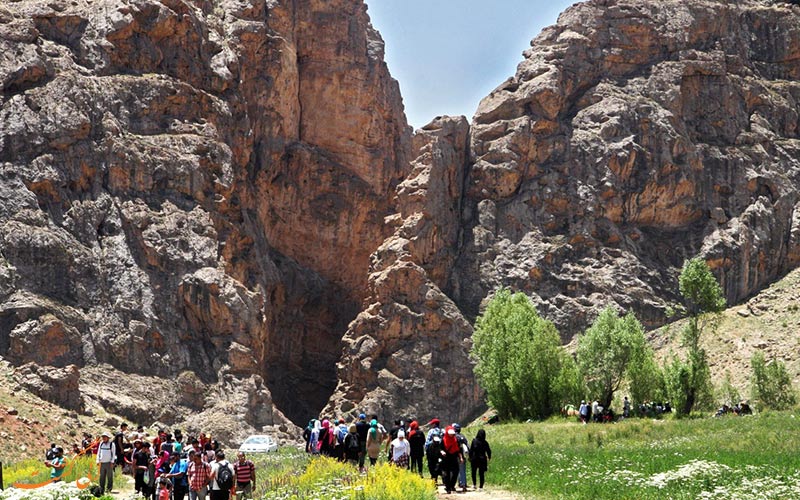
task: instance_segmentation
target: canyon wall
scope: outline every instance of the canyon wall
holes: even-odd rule
[[[463,421],[482,409],[484,399],[471,374],[471,325],[487,295],[501,285],[526,292],[569,341],[609,302],[635,312],[649,327],[664,324],[683,259],[699,254],[709,260],[731,303],[742,300],[800,264],[800,9],[774,1],[596,0],[573,6],[532,42],[515,74],[483,100],[473,120],[441,116],[413,135],[405,120],[399,89],[383,61],[383,44],[361,0],[23,0],[0,4],[0,355],[17,366],[16,383],[70,408],[91,413],[103,409],[139,421],[214,428],[220,437],[236,438],[255,429],[292,433],[293,426],[322,411],[349,416],[365,409],[386,419],[401,415]]]

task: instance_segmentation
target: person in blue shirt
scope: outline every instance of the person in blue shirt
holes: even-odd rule
[[[168,474],[163,474],[162,477],[168,478],[172,481],[173,489],[172,493],[174,500],[183,500],[189,490],[189,486],[187,478],[188,459],[180,459],[178,454],[173,454],[169,456],[171,467]]]
[[[49,461],[45,462],[45,464],[51,467],[51,472],[50,476],[52,481],[56,482],[60,481],[65,467],[65,460],[63,456],[63,448],[59,447],[55,451],[55,457]]]

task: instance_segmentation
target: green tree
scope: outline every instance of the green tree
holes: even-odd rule
[[[777,359],[767,363],[763,352],[758,351],[753,354],[751,359],[752,377],[751,375],[752,395],[759,409],[770,408],[777,410],[787,409],[795,405],[797,401],[790,377],[784,364]]]
[[[642,325],[631,312],[621,318],[614,308],[608,306],[599,315],[585,333],[579,337],[577,351],[578,366],[583,376],[591,398],[597,398],[606,408],[610,407],[614,394],[625,380],[632,363],[644,361],[647,344]]]
[[[552,323],[541,318],[529,298],[523,293],[512,294],[506,289],[500,289],[489,303],[485,311],[476,321],[473,339],[472,357],[476,360],[475,373],[479,382],[486,392],[489,402],[496,410],[501,418],[544,418],[554,413],[559,402],[557,393],[559,377],[563,360],[563,350],[558,332]]]
[[[554,394],[561,408],[569,404],[575,404],[584,397],[585,389],[583,378],[580,373],[576,362],[573,356],[569,354],[566,350],[562,349],[561,355],[561,368],[557,377],[553,384],[554,388]]]
[[[628,371],[629,390],[633,404],[637,405],[649,401],[662,401],[667,397],[663,372],[656,362],[652,348],[648,344],[638,358],[634,360],[630,365]]]
[[[718,323],[720,312],[725,309],[726,303],[721,287],[704,260],[696,257],[685,262],[679,278],[679,289],[684,301],[682,310],[688,317],[688,322],[683,331],[683,342],[688,351],[687,362],[674,362],[671,367],[670,376],[665,375],[670,393],[679,415],[688,415],[699,400],[711,397],[710,372],[705,350],[699,346],[702,332],[715,329]],[[684,391],[680,395],[674,391]],[[683,366],[678,370],[679,364]]]

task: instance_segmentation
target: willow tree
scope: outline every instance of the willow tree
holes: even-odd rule
[[[546,418],[554,413],[560,401],[560,386],[562,366],[565,362],[565,355],[558,332],[552,323],[540,317],[530,299],[523,293],[512,294],[506,289],[499,289],[489,303],[485,311],[476,321],[471,356],[477,361],[474,370],[480,384],[486,392],[489,402],[502,419]]]
[[[610,407],[614,394],[626,379],[629,372],[634,366],[647,363],[648,355],[652,358],[652,351],[648,349],[643,326],[631,312],[622,318],[613,307],[606,307],[578,340],[577,353],[578,366],[583,376],[591,398],[597,398],[606,408]]]

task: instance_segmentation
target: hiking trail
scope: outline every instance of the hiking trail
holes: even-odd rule
[[[524,500],[517,494],[504,490],[490,486],[486,486],[483,490],[475,490],[470,487],[466,493],[459,493],[459,492],[447,494],[443,486],[439,484],[437,498],[439,500],[455,499],[476,500]]]

